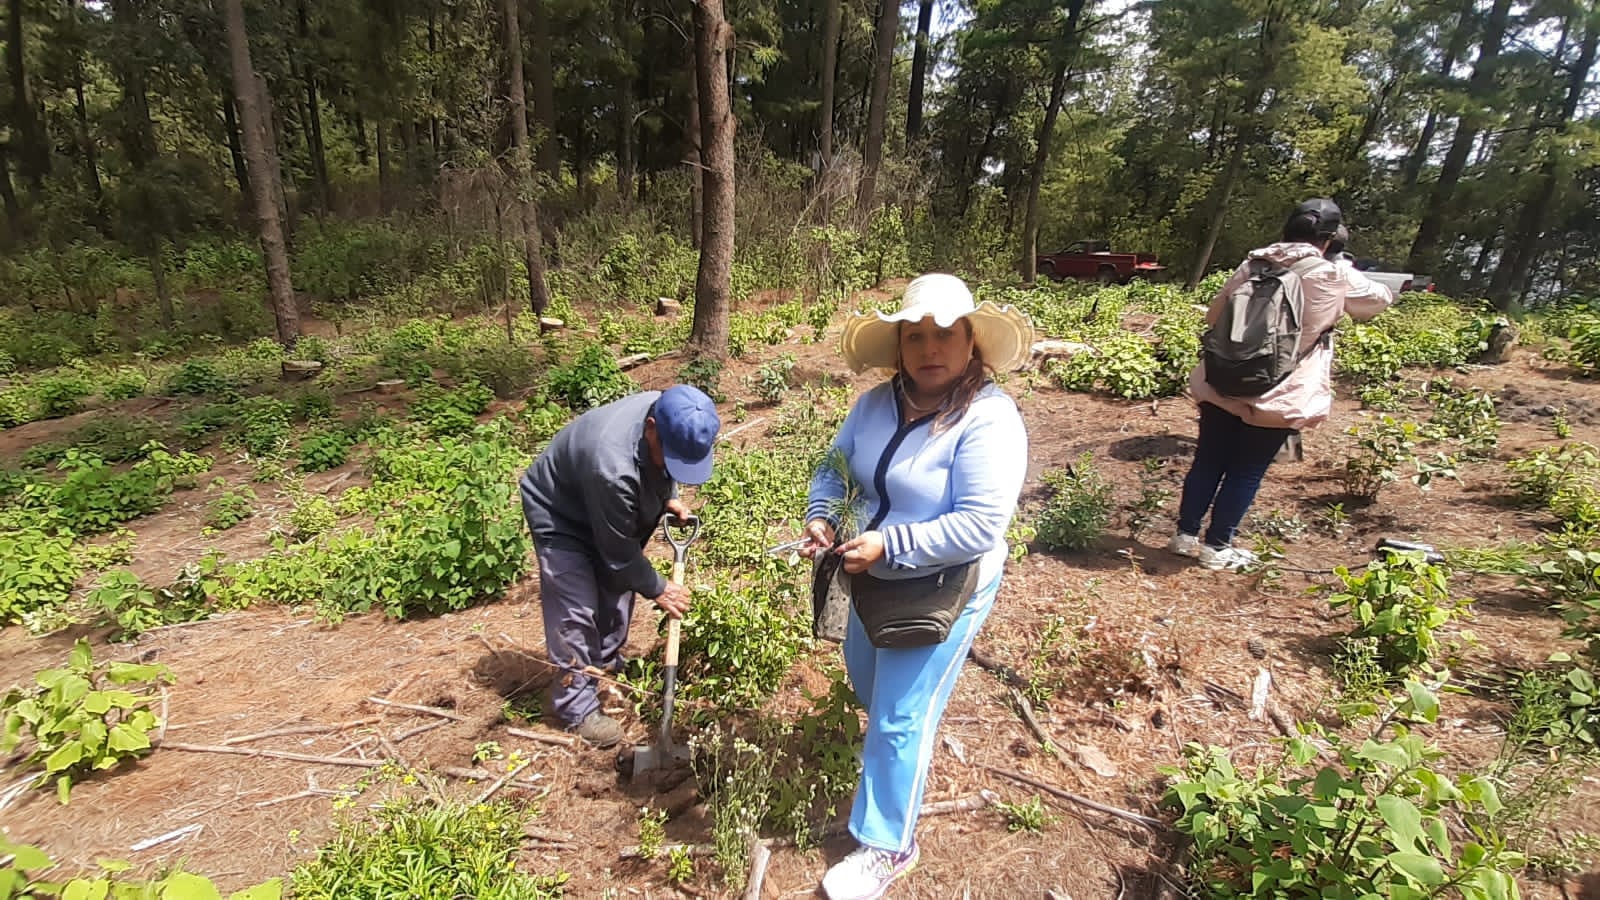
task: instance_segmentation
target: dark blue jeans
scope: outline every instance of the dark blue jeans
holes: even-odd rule
[[[1229,546],[1240,523],[1253,502],[1267,469],[1293,430],[1253,426],[1215,405],[1203,403],[1199,405],[1200,419],[1195,458],[1185,480],[1179,507],[1178,529],[1181,533],[1198,535],[1207,510],[1211,511],[1211,523],[1205,534],[1205,543],[1215,549]]]

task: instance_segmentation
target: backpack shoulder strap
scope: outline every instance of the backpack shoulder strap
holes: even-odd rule
[[[1321,257],[1316,256],[1312,257],[1306,257],[1296,261],[1286,268],[1296,274],[1303,277],[1315,268],[1316,264],[1327,261]]]

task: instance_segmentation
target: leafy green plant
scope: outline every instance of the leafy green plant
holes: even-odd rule
[[[1040,546],[1049,551],[1086,549],[1101,535],[1109,522],[1112,505],[1112,487],[1102,479],[1094,465],[1092,455],[1085,452],[1074,465],[1065,470],[1050,469],[1041,474],[1041,480],[1052,493],[1034,520]]]
[[[650,860],[658,856],[665,842],[665,825],[668,817],[666,810],[646,806],[640,808],[637,821],[639,834],[638,844],[640,859]]]
[[[1025,801],[1015,802],[1000,802],[995,806],[1005,819],[1008,832],[1017,832],[1040,833],[1056,821],[1056,817],[1050,814],[1038,796],[1034,796]]]
[[[670,884],[685,884],[693,879],[695,872],[694,858],[689,848],[685,847],[672,847],[669,851],[666,877]]]
[[[320,472],[335,468],[345,463],[353,443],[353,436],[344,428],[327,428],[310,433],[301,440],[298,447],[299,469],[304,472],[311,473]]]
[[[238,431],[228,442],[228,446],[242,451],[254,458],[280,458],[286,453],[292,433],[289,405],[275,398],[264,396],[257,396],[241,401],[236,408]]]
[[[0,897],[18,900],[89,900],[93,898],[104,900],[221,900],[222,895],[210,879],[183,870],[181,866],[152,881],[125,879],[122,874],[133,867],[128,863],[108,860],[100,862],[101,875],[94,877],[75,877],[64,882],[47,881],[37,876],[48,874],[57,864],[46,854],[33,846],[14,844],[0,838]],[[281,879],[275,879],[229,894],[227,900],[281,900]]]
[[[1501,900],[1518,896],[1513,874],[1525,860],[1482,822],[1502,808],[1493,780],[1476,774],[1454,779],[1436,769],[1444,753],[1398,724],[1391,739],[1375,735],[1357,743],[1314,728],[1339,762],[1304,771],[1317,758],[1318,748],[1307,739],[1291,739],[1281,759],[1250,774],[1237,772],[1225,749],[1188,744],[1182,765],[1161,770],[1173,779],[1162,800],[1181,812],[1174,828],[1192,838],[1191,886],[1204,898],[1229,898],[1238,896],[1423,898],[1455,891],[1468,900]],[[1413,715],[1431,722],[1437,715],[1437,700],[1418,683],[1407,682],[1407,703]],[[1458,842],[1450,837],[1450,824],[1466,817],[1469,833]]]
[[[720,392],[720,382],[723,371],[723,362],[711,354],[697,354],[678,370],[678,382],[698,387],[716,402],[722,402],[727,398]]]
[[[791,387],[795,362],[793,354],[786,353],[761,365],[747,380],[747,384],[760,402],[774,405],[780,402]]]
[[[1334,572],[1341,584],[1327,599],[1331,609],[1347,609],[1356,623],[1356,636],[1376,638],[1379,657],[1388,671],[1402,675],[1429,662],[1440,648],[1436,631],[1454,620],[1470,617],[1471,600],[1450,597],[1447,570],[1424,561],[1420,553],[1388,553],[1385,559],[1370,563],[1358,574],[1340,565]]]
[[[72,414],[80,409],[81,401],[94,393],[94,386],[80,369],[66,369],[54,374],[41,377],[32,383],[31,388],[40,418],[53,418]]]
[[[1466,459],[1487,459],[1497,446],[1500,426],[1493,396],[1481,390],[1457,388],[1449,378],[1434,378],[1424,384],[1424,392],[1434,409],[1429,425],[1435,432],[1459,444]]]
[[[463,804],[403,800],[378,805],[369,820],[355,819],[337,822],[335,836],[318,851],[315,859],[296,868],[289,878],[293,895],[301,900],[378,900],[401,896],[423,900],[452,900],[461,896],[486,900],[534,900],[560,897],[567,874],[530,875],[514,869],[528,814],[507,803]]]
[[[1171,395],[1181,388],[1181,384],[1175,384],[1165,373],[1166,368],[1150,342],[1135,334],[1117,331],[1095,341],[1093,352],[1078,353],[1066,361],[1052,361],[1046,365],[1046,372],[1064,389],[1078,391],[1100,391],[1128,399],[1146,399]]]
[[[210,580],[218,565],[214,558],[207,557],[196,563],[189,563],[172,584],[161,588],[151,588],[129,570],[108,571],[87,597],[89,604],[110,615],[118,626],[117,639],[126,640],[158,626],[203,619],[209,614],[208,599]]]
[[[1310,530],[1309,525],[1297,515],[1279,510],[1272,510],[1263,514],[1252,514],[1250,521],[1251,530],[1278,540],[1293,542],[1303,538]]]
[[[1569,522],[1600,521],[1593,511],[1600,506],[1600,498],[1596,497],[1596,477],[1600,472],[1600,451],[1587,442],[1570,442],[1555,448],[1539,448],[1506,464],[1512,475],[1512,484],[1520,500],[1531,505],[1548,507],[1560,520]]]
[[[752,743],[722,727],[715,727],[690,741],[691,761],[700,784],[709,786],[711,791],[706,802],[710,814],[714,857],[728,887],[735,892],[743,887],[750,849],[770,811],[774,791],[775,773],[782,752]]]
[[[332,501],[326,496],[319,494],[302,494],[297,498],[293,507],[288,516],[289,534],[293,540],[303,542],[330,531],[338,521],[338,514]]]
[[[1333,674],[1341,686],[1338,707],[1341,717],[1348,721],[1377,715],[1379,701],[1386,699],[1393,676],[1385,667],[1380,651],[1378,639],[1374,637],[1344,637],[1332,659]]]
[[[150,748],[149,733],[160,724],[150,705],[156,684],[173,680],[165,666],[116,662],[96,665],[87,641],[78,639],[64,668],[43,670],[35,675],[36,689],[13,688],[0,698],[0,715],[5,725],[0,737],[0,752],[10,752],[26,741],[32,746],[22,764],[28,768],[44,767],[37,784],[54,782],[60,803],[67,803],[73,783],[90,773],[114,768],[123,760],[143,755]]]
[[[205,522],[206,527],[219,531],[228,530],[254,515],[257,498],[254,491],[246,484],[223,491],[208,504]],[[213,487],[221,487],[225,484],[220,478],[214,482]]]
[[[1435,477],[1457,478],[1454,459],[1440,452],[1431,459],[1424,459],[1416,453],[1419,443],[1429,439],[1415,423],[1398,421],[1386,415],[1364,427],[1353,427],[1349,433],[1356,435],[1359,453],[1346,461],[1343,478],[1347,492],[1353,497],[1369,501],[1376,498],[1383,487],[1401,478],[1400,467],[1409,462],[1415,470],[1410,480],[1425,491]]]
[[[588,343],[581,348],[572,362],[551,369],[547,374],[546,383],[552,397],[575,411],[581,411],[608,403],[635,391],[638,386],[623,373],[609,352],[602,344]]]
[[[168,378],[165,391],[170,395],[214,396],[235,400],[240,385],[232,378],[223,373],[213,357],[196,357],[184,361]]]
[[[809,607],[802,613],[793,582],[778,587],[769,582],[737,587],[721,579],[710,585],[693,587],[694,601],[682,622],[681,696],[685,702],[700,700],[704,705],[696,715],[714,717],[720,714],[757,709],[778,687],[803,649]]]
[[[43,510],[78,534],[96,534],[108,531],[116,525],[158,509],[175,487],[190,484],[193,476],[210,468],[211,459],[185,452],[173,454],[157,444],[147,446],[147,456],[125,472],[114,469],[98,457],[69,450],[57,467],[66,476],[58,483],[35,483],[23,487],[22,507]]]
[[[441,437],[467,434],[477,425],[476,417],[486,410],[494,396],[493,392],[480,382],[472,381],[448,392],[434,383],[426,384],[419,388],[411,409],[411,417],[424,425],[430,434]]]

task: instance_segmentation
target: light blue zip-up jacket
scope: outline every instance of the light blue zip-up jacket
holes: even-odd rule
[[[1027,434],[1015,402],[992,382],[982,387],[963,418],[938,436],[930,433],[935,414],[904,422],[892,380],[876,386],[860,397],[842,424],[833,446],[844,453],[852,477],[865,498],[857,517],[862,531],[877,529],[885,536],[886,554],[869,572],[883,579],[915,577],[936,569],[981,558],[979,585],[985,585],[1000,573],[1008,553],[1005,535],[1015,511],[1027,468]],[[844,496],[844,485],[837,473],[825,467],[812,479],[806,519],[822,518],[838,525],[830,504]]]

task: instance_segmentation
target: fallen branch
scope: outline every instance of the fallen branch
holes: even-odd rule
[[[398,733],[391,739],[395,745],[411,737],[451,724],[449,720],[440,719],[440,720],[423,724]]]
[[[286,760],[319,764],[368,768],[377,768],[383,765],[384,761],[344,757],[333,757],[256,748],[246,748],[225,746],[181,743],[161,743],[158,748],[188,752],[215,753]]]
[[[221,744],[229,746],[273,737],[306,734],[318,734],[342,731],[351,728],[375,723],[381,720],[377,717],[369,717],[336,724],[311,724],[287,727],[233,737],[224,740]]]
[[[407,710],[419,713],[432,715],[456,721],[467,721],[467,717],[454,711],[435,707],[391,701],[376,697],[370,697],[364,698],[369,702],[382,706]]]
[[[743,896],[745,900],[759,900],[765,875],[772,856],[770,848],[756,840],[752,845],[750,855],[750,865],[746,890]]]
[[[334,790],[312,787],[296,793],[271,799],[254,804],[254,808],[263,808],[307,798],[325,796],[339,796],[342,792]]]
[[[164,834],[137,842],[130,847],[131,851],[138,852],[195,834],[201,831],[204,826],[199,823],[184,826]]]
[[[1078,805],[1141,825],[1161,834],[1166,834],[1170,830],[1166,823],[1154,818],[1097,802],[1035,779],[1022,773],[990,766],[985,766],[989,771],[1006,778],[1031,786],[1052,796]]]
[[[532,764],[532,760],[523,760],[489,785],[474,801],[474,805],[485,803],[507,783],[513,780],[524,770]]]
[[[1033,712],[1031,704],[1019,690],[1011,688],[1011,696],[1023,720],[1039,741],[1047,753],[1059,761],[1064,761],[1059,749],[1037,720]]]
[[[570,749],[575,746],[576,738],[570,735],[549,734],[511,727],[506,727],[506,732],[510,735],[541,743]]]
[[[998,676],[1006,683],[1013,687],[1024,688],[1030,683],[1014,669],[991,656],[974,645],[969,648],[968,659],[981,668]]]
[[[765,417],[757,417],[731,430],[720,435],[717,439],[718,442],[725,441],[731,438],[741,432],[765,421]]]
[[[935,802],[924,806],[921,811],[921,815],[927,816],[979,810],[998,804],[1001,800],[999,795],[988,789],[981,789],[978,794],[968,797]]]

